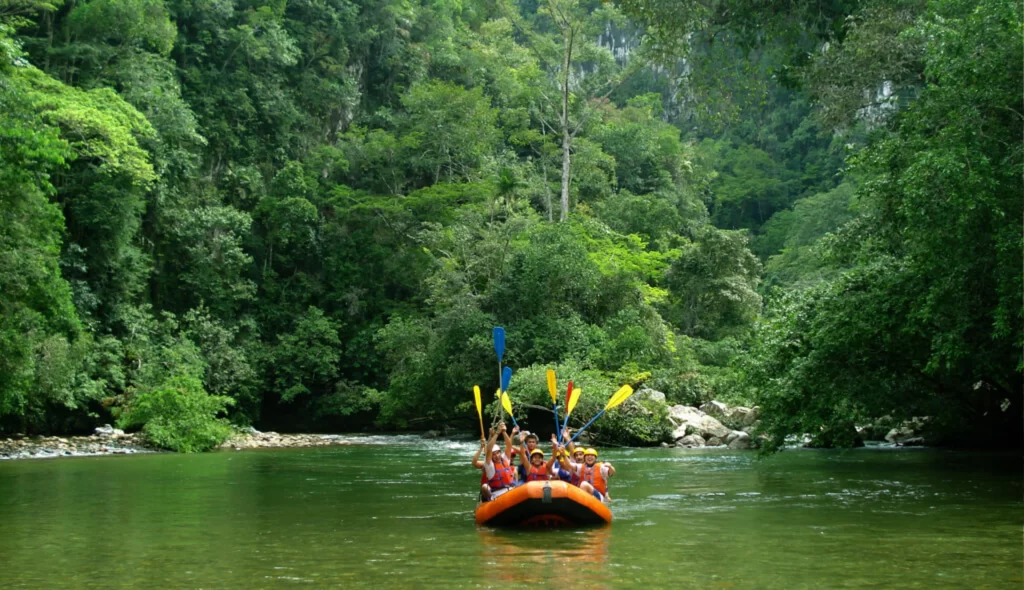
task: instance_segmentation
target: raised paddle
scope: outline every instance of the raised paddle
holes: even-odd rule
[[[581,428],[577,432],[568,442],[574,442],[579,435],[596,420],[607,411],[621,404],[633,394],[633,389],[628,385],[624,385],[613,395],[604,408],[599,412]]]
[[[481,394],[479,386],[473,386],[474,393],[475,403],[479,418],[482,438],[486,439],[483,423],[482,416],[482,405]]]
[[[519,427],[514,416],[511,401],[507,391],[499,391],[498,394],[500,398],[501,405],[513,420],[514,426]]]
[[[554,370],[549,369],[546,373],[548,390],[552,399],[556,434],[560,443],[561,438],[558,429],[559,421],[558,417],[557,404],[556,378]]]
[[[566,411],[566,415],[563,421],[562,429],[560,432],[565,430],[570,415],[579,401],[579,398],[582,392],[581,388],[575,388],[567,392]]]
[[[492,334],[493,338],[493,346],[498,359],[498,365],[499,387],[502,382],[503,375],[502,366],[503,357],[505,350],[505,331],[503,327],[498,326],[493,328]]]
[[[500,391],[504,392],[508,390],[510,383],[512,377],[513,371],[511,367],[505,366],[502,372],[501,379]]]

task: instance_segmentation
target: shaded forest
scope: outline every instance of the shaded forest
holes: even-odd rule
[[[698,404],[713,399],[761,407],[766,448],[779,448],[791,434],[824,433],[828,444],[852,445],[852,427],[886,416],[898,421],[927,415],[936,441],[982,445],[1021,441],[1024,209],[1021,7],[1010,0],[778,2],[658,0],[384,1],[330,0],[0,0],[0,433],[79,432],[114,419],[179,449],[185,437],[217,444],[233,424],[288,431],[473,427],[471,386],[498,387],[490,328],[505,326],[516,402],[544,404],[543,371],[552,367],[591,393],[576,413],[586,418],[622,383],[662,390],[671,403]],[[600,432],[622,443],[656,444],[659,434],[638,418],[607,422]]]

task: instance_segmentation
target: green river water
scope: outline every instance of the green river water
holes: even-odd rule
[[[344,588],[497,587],[624,588],[1022,588],[1022,457],[929,450],[865,449],[844,452],[793,450],[761,462],[752,454],[716,450],[616,449],[601,453],[619,471],[612,485],[614,524],[600,529],[547,531],[497,531],[475,527],[473,518],[479,474],[468,465],[476,444],[403,437],[353,437],[362,444],[323,448],[228,452],[189,456],[168,454],[0,462],[0,588],[254,588],[335,587]]]

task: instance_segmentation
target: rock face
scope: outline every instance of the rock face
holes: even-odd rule
[[[705,447],[705,441],[700,435],[687,435],[676,442],[677,447],[692,448]]]
[[[708,415],[716,418],[720,420],[730,417],[730,410],[727,405],[721,402],[713,400],[701,406],[699,410]]]
[[[678,405],[669,408],[669,419],[674,428],[672,436],[679,446],[691,448],[699,446],[720,446],[724,444],[728,444],[730,435],[735,432],[724,424],[717,418],[704,411],[705,408],[722,416],[738,415],[744,418],[751,415],[751,410],[744,407],[740,413],[736,414],[735,410],[730,410],[725,404],[716,401],[707,403],[700,409],[694,407]],[[689,437],[699,437],[701,445],[696,444],[696,439]],[[744,433],[748,441],[750,437]]]
[[[700,421],[701,435],[705,434],[722,438],[726,438],[731,431],[718,420],[711,416],[703,416]]]
[[[640,399],[644,399],[655,402],[666,403],[666,397],[663,392],[645,388],[637,392],[636,397]]]

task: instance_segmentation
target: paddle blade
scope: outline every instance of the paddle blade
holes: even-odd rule
[[[582,388],[577,388],[573,390],[573,394],[567,405],[567,416],[572,413],[577,404],[582,393]]]
[[[474,386],[473,390],[474,392],[475,403],[478,414],[482,420],[482,407],[481,394],[479,386]]]
[[[621,404],[633,394],[633,389],[628,385],[624,385],[611,398],[605,408],[605,410],[609,410]]]
[[[507,391],[509,387],[512,376],[513,371],[511,367],[505,366],[502,373],[501,382],[501,391]]]
[[[493,327],[493,341],[494,349],[500,363],[503,358],[505,347],[505,331],[503,327]]]
[[[511,402],[510,398],[506,392],[501,392],[500,397],[501,403],[506,412],[510,415],[512,415],[513,411]]]
[[[546,374],[547,378],[547,384],[550,395],[552,399],[553,403],[557,403],[556,380],[555,372],[549,369]]]
[[[567,385],[566,400],[566,407],[567,407],[572,397],[573,391],[573,382],[574,381],[570,380]]]

